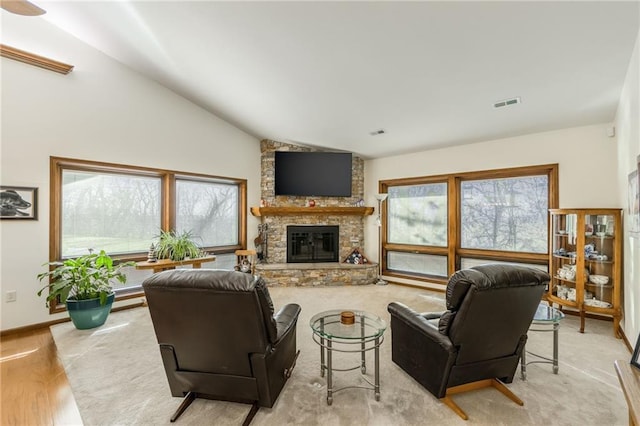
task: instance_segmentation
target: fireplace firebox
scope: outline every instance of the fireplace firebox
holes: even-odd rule
[[[339,226],[287,226],[287,263],[338,262],[339,257]]]

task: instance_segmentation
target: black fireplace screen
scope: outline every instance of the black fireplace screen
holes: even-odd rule
[[[287,263],[294,263],[333,262],[338,262],[339,240],[339,226],[287,226]]]

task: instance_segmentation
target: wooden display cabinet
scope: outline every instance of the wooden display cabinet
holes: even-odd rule
[[[580,332],[584,332],[585,316],[589,313],[613,317],[614,336],[620,338],[619,326],[622,315],[621,307],[622,267],[622,209],[550,209],[550,240],[549,271],[551,278],[547,296],[547,301],[579,311],[581,321]]]

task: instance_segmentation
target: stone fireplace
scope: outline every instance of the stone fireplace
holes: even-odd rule
[[[354,265],[343,262],[354,249],[364,245],[364,226],[365,216],[372,214],[372,208],[360,207],[364,196],[364,160],[354,155],[352,162],[352,197],[314,197],[315,207],[307,207],[311,197],[275,196],[274,179],[275,151],[310,151],[314,149],[264,139],[261,143],[261,197],[264,207],[251,209],[254,215],[259,216],[266,234],[263,238],[266,242],[263,260],[256,268],[257,273],[263,276],[269,285],[324,285],[347,284],[367,284],[375,282],[377,275],[377,264]],[[333,237],[321,237],[303,240],[291,247],[288,238],[288,229],[307,230],[321,227],[338,230]],[[335,244],[331,259],[325,259],[326,249],[328,243]],[[295,260],[288,256],[288,252],[296,253]],[[312,259],[299,260],[310,254]]]

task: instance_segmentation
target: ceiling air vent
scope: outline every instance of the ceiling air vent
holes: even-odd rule
[[[370,135],[374,136],[384,134],[387,132],[383,129],[380,129],[375,131],[370,132]]]
[[[507,106],[509,106],[521,103],[521,101],[520,97],[516,97],[514,98],[508,99],[495,102],[494,104],[494,108],[499,108]]]

